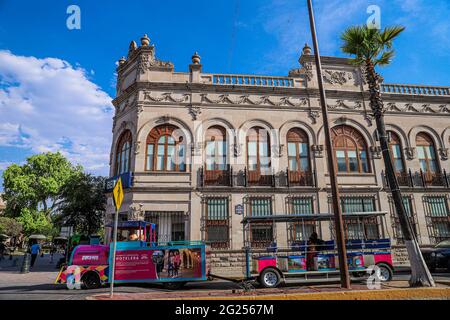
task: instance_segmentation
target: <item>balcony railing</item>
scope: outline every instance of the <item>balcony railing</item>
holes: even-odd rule
[[[259,171],[253,170],[248,170],[246,167],[241,170],[234,170],[229,164],[225,170],[208,170],[204,167],[201,167],[198,172],[199,188],[210,187],[269,187],[273,188],[280,187],[316,187],[315,172],[299,172],[286,170],[275,173],[264,174]]]
[[[441,173],[433,173],[420,171],[412,173],[410,169],[408,172],[401,173],[397,173],[397,179],[400,187],[421,188],[435,187],[439,187],[450,188],[450,176],[445,170]],[[383,186],[388,187],[389,185],[388,180],[385,173],[382,170]]]
[[[247,75],[214,74],[212,77],[212,83],[215,85],[224,85],[247,86],[272,87],[294,87],[294,79],[287,77],[279,77],[261,76]]]
[[[201,186],[226,186],[231,187],[233,183],[232,182],[232,168],[228,164],[225,170],[209,170],[204,167],[200,168],[200,174]]]
[[[402,94],[416,95],[439,96],[450,96],[450,87],[425,86],[415,85],[390,84],[389,84],[381,84],[381,90],[383,93]]]
[[[313,186],[315,185],[313,172],[307,171],[303,172],[295,171],[291,171],[288,169],[286,169],[287,181],[289,187],[292,186]]]

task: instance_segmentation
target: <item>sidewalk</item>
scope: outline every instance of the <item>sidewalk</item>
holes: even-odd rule
[[[326,285],[283,287],[272,289],[258,289],[248,292],[241,290],[229,290],[185,291],[185,290],[166,292],[136,293],[118,293],[114,295],[113,300],[218,300],[363,300],[432,299],[439,299],[450,300],[450,286],[443,284],[437,284],[437,288],[409,288],[407,281],[392,281],[389,283],[385,284],[378,290],[369,290],[365,284],[353,283],[350,290],[341,289],[338,284]],[[110,300],[109,294],[99,294],[86,298],[89,300]]]

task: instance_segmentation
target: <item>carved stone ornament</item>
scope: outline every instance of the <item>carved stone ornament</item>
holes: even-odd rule
[[[299,77],[303,76],[307,81],[311,81],[313,77],[313,64],[309,62],[304,62],[306,63],[303,63],[301,68],[294,69],[289,71],[289,77]]]
[[[142,74],[148,71],[155,70],[172,71],[174,67],[173,63],[169,62],[162,61],[155,58],[154,46],[152,45],[145,48],[150,48],[149,52],[143,52],[141,53],[139,62],[138,67],[139,72]]]
[[[323,153],[324,147],[323,145],[313,145],[312,144],[311,149],[313,153],[314,157],[318,158],[322,158],[323,157]]]
[[[449,156],[449,153],[448,148],[439,148],[439,152],[441,159],[441,160],[445,161],[448,160]]]
[[[155,102],[168,102],[183,103],[188,101],[189,99],[189,94],[182,94],[181,97],[177,98],[174,93],[163,93],[158,96],[154,96],[151,91],[145,90],[144,93],[144,100]]]
[[[343,71],[324,70],[323,75],[324,80],[329,83],[332,84],[337,84],[342,85],[353,79],[353,77],[352,73],[344,71]]]
[[[381,147],[379,146],[370,146],[370,148],[369,148],[373,158],[376,159],[381,159],[382,155]]]
[[[142,221],[145,219],[144,215],[143,204],[133,204],[129,206],[128,215],[128,220],[138,220]]]
[[[137,45],[135,41],[131,41],[129,47],[128,54],[128,58],[130,58],[135,53],[137,49]]]
[[[234,156],[234,157],[238,157],[242,155],[242,144],[240,143],[236,143],[232,145]]]
[[[444,113],[450,113],[450,110],[448,106],[446,105],[440,105],[439,108],[439,112]]]
[[[299,107],[307,105],[308,102],[306,98],[296,97],[286,97],[288,96],[281,97],[261,96],[252,98],[248,95],[232,96],[228,94],[221,94],[216,98],[212,98],[209,94],[203,93],[201,96],[201,103],[220,104],[255,105],[285,106]]]
[[[274,156],[277,157],[282,157],[283,155],[284,144],[279,144],[281,145],[272,145],[271,149]]]
[[[188,111],[191,116],[193,121],[197,120],[198,117],[201,113],[201,108],[197,106],[189,105],[188,108],[189,111]]]
[[[405,153],[405,154],[408,160],[413,160],[415,157],[415,148],[413,147],[407,147],[404,149]]]
[[[137,155],[139,154],[140,150],[140,141],[136,141],[134,144],[134,154]]]
[[[317,118],[321,117],[320,116],[320,111],[314,110],[309,110],[309,116],[311,119],[313,124],[317,123]]]
[[[372,126],[372,122],[374,119],[374,115],[371,113],[366,111],[364,114],[364,119],[366,120],[369,127]]]

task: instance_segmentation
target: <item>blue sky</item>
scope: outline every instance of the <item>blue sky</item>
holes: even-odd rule
[[[81,163],[88,170],[97,174],[107,175],[113,111],[110,101],[114,96],[115,76],[115,63],[122,56],[126,55],[129,42],[147,33],[157,49],[156,53],[159,59],[173,61],[176,71],[187,71],[192,53],[197,50],[202,58],[203,70],[207,72],[284,75],[292,68],[298,67],[298,56],[305,42],[310,43],[306,0],[263,0],[169,1],[46,0],[34,1],[0,0],[0,174],[10,163],[22,163],[29,155],[39,152],[60,150],[74,162]],[[348,25],[365,23],[369,15],[366,11],[369,5],[378,5],[381,10],[381,25],[403,24],[407,28],[395,45],[397,54],[392,65],[381,70],[386,82],[450,86],[449,64],[450,58],[450,0],[315,0],[316,16],[322,55],[344,56],[339,51],[339,35]],[[67,7],[74,4],[81,8],[81,30],[70,30],[66,27]]]

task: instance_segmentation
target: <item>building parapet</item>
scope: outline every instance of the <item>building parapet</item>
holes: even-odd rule
[[[435,96],[450,96],[450,87],[434,86],[411,85],[399,84],[381,84],[381,92],[385,93],[394,94],[418,95]]]

